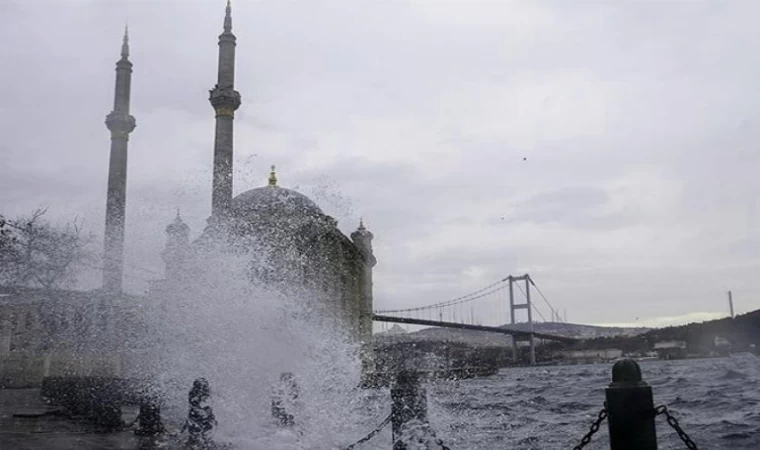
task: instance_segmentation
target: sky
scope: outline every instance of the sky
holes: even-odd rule
[[[754,87],[760,78],[760,2],[479,1],[237,0],[233,2],[233,30],[238,39],[236,85],[244,101],[235,118],[234,193],[265,185],[270,165],[276,164],[280,185],[308,194],[350,234],[362,218],[375,237],[375,308],[386,309],[419,306],[467,294],[511,274],[530,273],[547,298],[574,323],[662,325],[726,316],[726,290],[732,289],[737,313],[760,309],[760,229],[757,218],[760,171],[760,104]],[[129,149],[125,286],[131,292],[145,292],[148,280],[161,278],[164,229],[178,209],[196,236],[209,217],[214,118],[207,96],[216,81],[217,40],[224,15],[224,0],[4,0],[0,6],[0,213],[13,217],[47,205],[51,220],[83,219],[88,230],[102,240],[109,141],[103,118],[112,109],[114,73],[124,27],[128,21],[133,65],[132,112],[138,122]],[[504,315],[506,304],[495,302],[479,311]],[[100,275],[88,274],[82,283],[96,283]]]

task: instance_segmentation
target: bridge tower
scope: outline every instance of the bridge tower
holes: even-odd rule
[[[522,309],[527,309],[528,325],[530,334],[529,339],[530,365],[535,365],[536,361],[535,355],[534,334],[534,330],[532,316],[531,293],[530,288],[531,282],[529,274],[519,276],[514,276],[510,275],[508,278],[509,286],[510,312],[511,322],[514,326],[516,322],[515,311]],[[514,290],[514,283],[524,281],[525,285],[526,303],[515,303]],[[512,339],[513,349],[513,359],[516,363],[518,357],[517,338],[513,335]]]

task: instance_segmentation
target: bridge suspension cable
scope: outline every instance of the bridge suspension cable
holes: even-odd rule
[[[549,308],[551,315],[551,321],[560,324],[565,324],[558,311],[551,303],[529,274],[517,276],[508,276],[466,295],[426,305],[406,308],[376,310],[372,313],[381,316],[392,316],[417,320],[457,323],[475,325],[501,326],[507,324],[521,322],[515,314],[517,309],[529,308],[542,322],[549,322],[540,305],[536,301],[531,302],[529,298],[531,285],[542,299],[543,303]],[[522,295],[526,301],[522,303],[514,301],[513,294]],[[532,321],[529,313],[527,320]],[[473,303],[479,299],[477,306]],[[511,289],[517,287],[514,293]]]
[[[550,309],[552,313],[553,318],[556,318],[557,323],[564,323],[560,315],[558,310],[554,308],[552,304],[548,300],[541,290],[532,278],[531,276],[529,279],[532,286],[533,286]]]
[[[479,299],[508,288],[508,284],[505,283],[510,279],[507,277],[483,288],[466,295],[449,300],[419,307],[389,310],[377,310],[373,312],[376,314],[403,313],[444,308],[450,306],[457,305],[473,301]]]

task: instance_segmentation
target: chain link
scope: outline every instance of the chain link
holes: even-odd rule
[[[655,408],[655,416],[660,415],[665,415],[667,422],[677,433],[679,437],[690,450],[698,450],[698,448],[694,442],[686,433],[681,427],[677,419],[670,414],[666,405],[662,405]]]
[[[597,418],[591,426],[589,432],[583,437],[578,445],[573,448],[573,450],[580,450],[584,448],[588,444],[589,444],[594,434],[599,431],[601,424],[607,417],[606,403],[602,410],[598,414]]]
[[[389,414],[385,420],[374,430],[369,433],[368,435],[354,443],[344,448],[343,450],[349,450],[353,449],[358,445],[368,441],[380,432],[384,427],[388,425],[391,421],[392,414]]]
[[[444,444],[442,440],[437,438],[436,441],[436,443],[440,446],[441,450],[452,450]]]

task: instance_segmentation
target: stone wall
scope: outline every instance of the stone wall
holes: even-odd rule
[[[0,388],[23,388],[40,387],[43,377],[54,376],[89,376],[122,377],[122,359],[120,354],[97,354],[75,355],[56,354],[40,355],[17,353],[0,355]]]
[[[140,311],[135,311],[134,305],[139,304],[134,297],[108,296],[96,291],[89,292],[0,287],[0,387],[18,388],[39,386],[44,376],[121,376],[125,367],[122,338],[129,330],[140,330]]]

